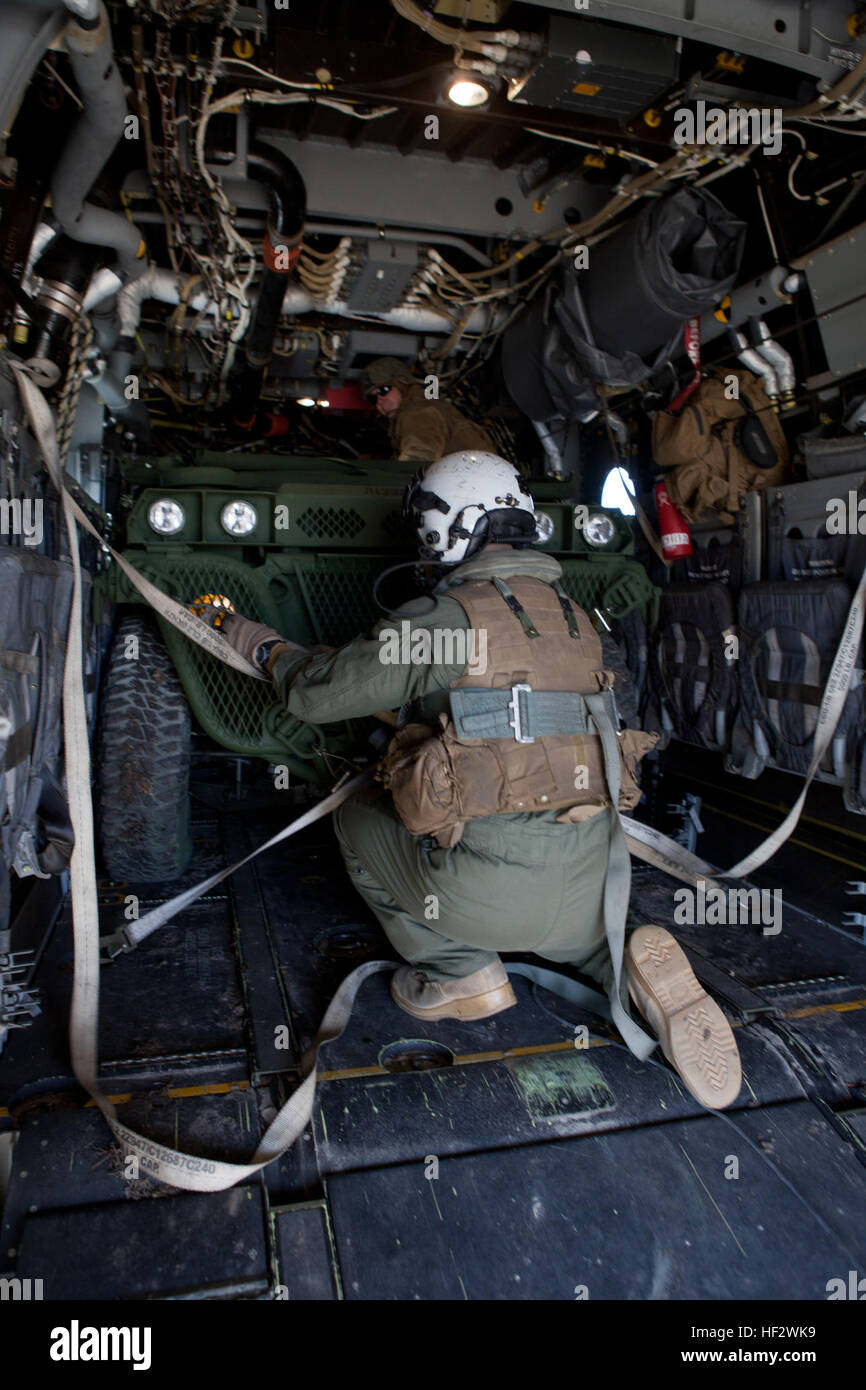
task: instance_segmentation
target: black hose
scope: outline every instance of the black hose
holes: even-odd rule
[[[57,370],[58,378],[64,375],[69,344],[76,316],[73,305],[82,303],[98,257],[98,248],[81,243],[61,234],[50,243],[34,267],[34,274],[42,278],[42,285],[33,302],[38,314],[37,333],[31,333],[27,357],[40,363],[51,363]]]
[[[389,606],[382,603],[378,596],[382,582],[395,572],[409,568],[420,571],[420,565],[418,560],[402,562],[386,569],[379,574],[373,585],[372,598],[375,605],[381,612],[390,616],[398,610],[393,605]],[[429,598],[430,606],[423,614],[416,613],[412,616],[423,616],[435,610],[436,605],[436,598],[430,593],[422,593],[417,596]],[[419,574],[419,588],[424,583]],[[403,599],[398,607],[407,601]]]
[[[248,150],[247,165],[250,174],[267,186],[270,198],[270,213],[269,226],[277,235],[292,238],[299,236],[303,229],[306,212],[306,188],[299,171],[291,160],[275,148],[256,143]]]
[[[264,268],[256,305],[245,339],[245,360],[235,379],[228,413],[239,425],[254,417],[267,366],[271,360],[286,287],[286,278],[299,252],[306,214],[306,188],[298,169],[286,155],[272,147],[253,142],[246,157],[249,174],[267,188],[269,201],[269,213],[264,242]],[[288,264],[281,263],[280,256],[286,256]]]

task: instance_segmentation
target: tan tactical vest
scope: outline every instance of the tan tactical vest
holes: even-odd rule
[[[451,718],[443,714],[435,734],[427,725],[409,724],[395,735],[383,761],[382,778],[391,789],[398,814],[412,834],[434,834],[441,845],[457,844],[465,821],[494,814],[585,808],[557,819],[578,821],[610,804],[600,736],[592,732],[540,737],[521,743],[515,737],[459,738]],[[481,674],[466,673],[450,683],[453,690],[511,690],[520,684],[541,691],[594,695],[612,688],[613,675],[603,667],[601,643],[586,614],[543,580],[522,576],[509,580],[510,597],[503,597],[492,580],[471,581],[447,592],[463,606],[472,629],[486,631],[487,669]],[[628,729],[618,736],[621,778],[620,809],[633,809],[641,795],[634,776],[638,761],[654,744],[658,736]],[[573,616],[569,624],[563,602]]]

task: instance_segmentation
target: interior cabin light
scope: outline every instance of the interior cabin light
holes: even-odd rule
[[[455,105],[465,108],[474,108],[482,106],[490,100],[491,92],[487,85],[476,78],[460,73],[451,78],[446,87],[446,94],[449,101]]]

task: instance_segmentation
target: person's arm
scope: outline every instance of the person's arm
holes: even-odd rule
[[[412,652],[412,634],[423,628],[465,630],[468,626],[465,610],[455,600],[441,597],[435,610],[421,617],[407,616],[407,609],[377,624],[370,637],[359,636],[337,650],[312,656],[285,651],[279,655],[271,672],[288,712],[307,722],[321,724],[370,715],[400,707],[434,689],[447,689],[450,681],[460,676],[466,668],[466,662],[439,664],[400,659]],[[404,642],[403,622],[408,624],[408,642]]]
[[[394,443],[398,451],[398,459],[408,461],[435,461],[442,457],[446,451],[448,432],[443,413],[433,403],[411,407],[401,412],[396,418]]]

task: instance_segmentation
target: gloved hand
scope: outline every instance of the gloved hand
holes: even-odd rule
[[[275,640],[285,645],[285,639],[271,627],[253,621],[235,612],[226,616],[219,630],[232,647],[252,664],[256,664],[255,653],[262,643]]]

